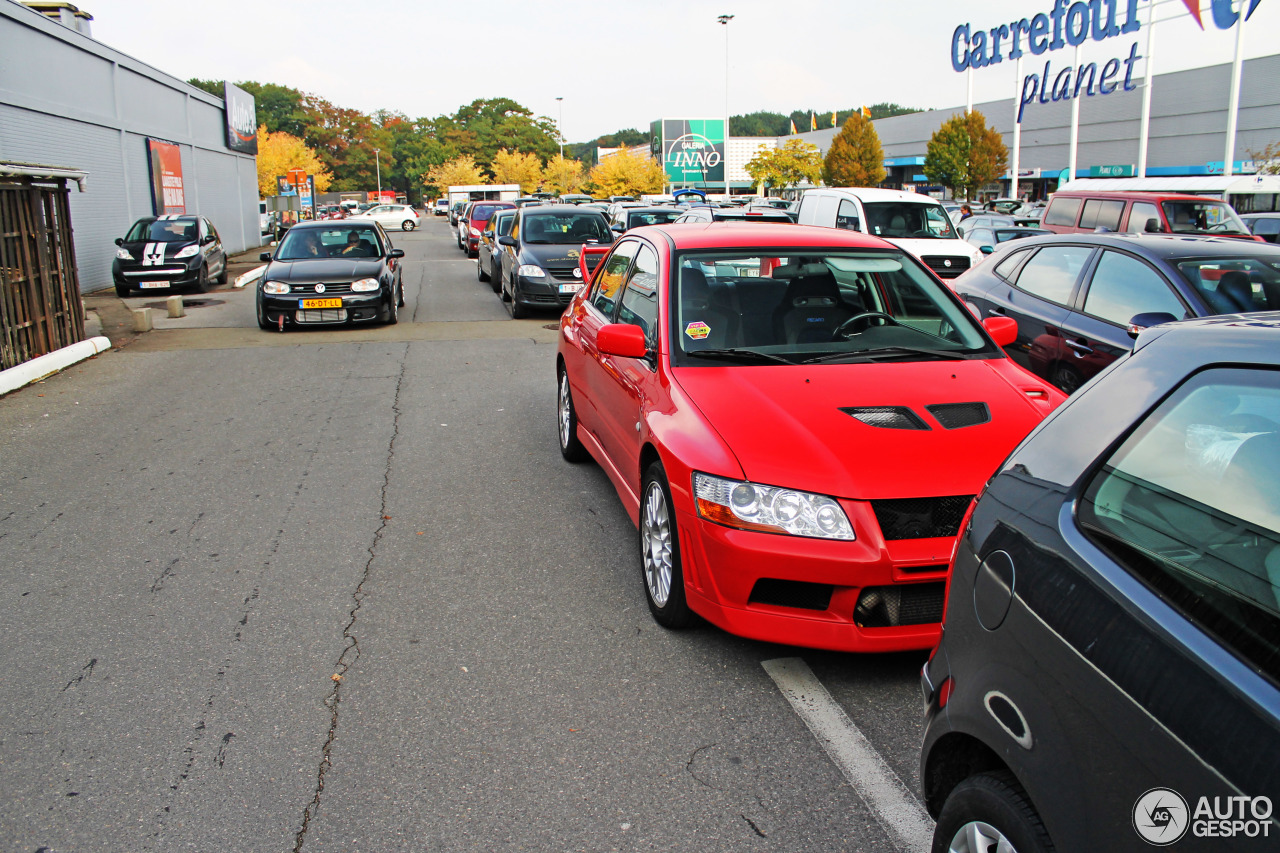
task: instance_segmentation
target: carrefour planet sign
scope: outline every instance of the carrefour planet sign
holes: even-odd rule
[[[1090,40],[1100,42],[1140,32],[1139,0],[1055,0],[1050,11],[987,28],[976,28],[968,22],[955,28],[951,43],[951,63],[957,72],[1000,64],[1007,58],[1015,61],[1028,53],[1037,57],[1068,46],[1076,47]],[[1123,59],[1116,55],[1100,65],[1094,62],[1056,67],[1047,58],[1042,69],[1025,75],[1022,82],[1017,119],[1020,124],[1026,106],[1113,93],[1118,88],[1128,91],[1138,88],[1134,80],[1135,63],[1142,58],[1134,40]],[[1231,0],[1211,0],[1212,21],[1223,30],[1235,25],[1238,15],[1233,9]],[[1190,13],[1203,29],[1198,0],[1184,0]],[[1250,0],[1246,20],[1261,0]]]

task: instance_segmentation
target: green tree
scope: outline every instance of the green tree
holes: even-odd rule
[[[822,171],[822,156],[819,147],[798,139],[792,139],[777,148],[761,148],[744,166],[752,180],[770,187],[792,187],[803,181],[817,185]]]
[[[224,93],[222,80],[205,80],[197,78],[190,78],[186,82],[191,85],[217,97],[223,97]],[[262,123],[260,117],[258,122]]]
[[[304,105],[306,96],[298,90],[285,86],[269,83],[263,84],[253,81],[243,81],[235,84],[254,97],[258,123],[266,125],[269,132],[283,132],[295,136],[305,138],[309,117]]]
[[[877,187],[884,178],[883,153],[877,133],[871,120],[863,117],[862,113],[855,113],[846,120],[840,132],[834,138],[822,164],[822,179],[828,186],[851,187]]]
[[[959,113],[941,125],[928,142],[923,171],[930,180],[949,188],[955,196],[972,197],[980,187],[998,178],[1006,168],[1008,151],[1000,134],[986,124],[985,116],[975,110],[968,113]]]

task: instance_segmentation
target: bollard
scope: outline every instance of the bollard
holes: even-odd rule
[[[134,331],[139,332],[144,332],[153,330],[152,309],[148,308],[141,308],[132,310],[134,327]]]
[[[184,298],[182,295],[175,295],[167,298],[166,303],[169,318],[180,318],[186,316]]]

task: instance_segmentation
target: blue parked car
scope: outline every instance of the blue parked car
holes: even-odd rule
[[[1280,542],[1280,312],[1166,324],[1141,333],[1133,350],[1055,411],[1015,449],[970,509],[952,562],[942,640],[921,673],[927,716],[920,778],[928,811],[938,820],[932,850],[958,853],[1145,850],[1176,843],[1177,851],[1262,851],[1280,845]]]
[[[1130,326],[1144,327],[1174,320],[1242,312],[1280,310],[1280,246],[1236,239],[1102,233],[1028,237],[1000,245],[989,259],[951,282],[953,289],[983,317],[1008,315],[1019,322],[1019,338],[1005,352],[1036,374],[1070,393],[1132,348]]]

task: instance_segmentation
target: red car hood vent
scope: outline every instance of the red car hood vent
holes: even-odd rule
[[[928,430],[932,429],[917,414],[908,407],[896,406],[870,406],[868,407],[841,407],[840,410],[869,426],[887,429],[916,430]]]
[[[946,429],[955,429],[988,423],[992,418],[987,404],[980,402],[960,403],[929,405],[924,408]]]

